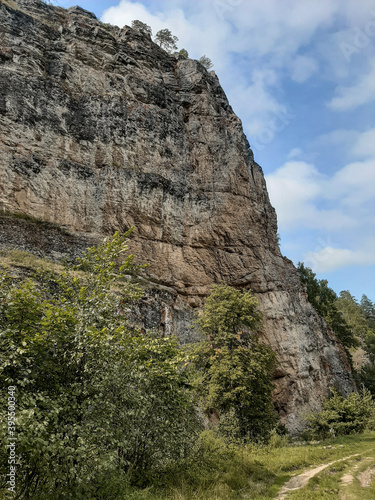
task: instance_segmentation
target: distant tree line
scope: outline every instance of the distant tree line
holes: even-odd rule
[[[351,361],[358,347],[364,351],[365,358],[355,372],[355,376],[358,386],[364,385],[375,396],[375,304],[364,294],[359,302],[347,291],[341,291],[338,296],[328,285],[328,281],[316,279],[316,274],[302,263],[298,263],[297,269],[302,283],[306,286],[308,299],[315,309],[328,323],[337,337],[342,343]]]

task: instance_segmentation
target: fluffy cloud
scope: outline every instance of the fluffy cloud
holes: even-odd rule
[[[294,148],[288,153],[287,157],[288,159],[292,159],[297,157],[301,155],[302,154],[302,150],[299,148]]]
[[[366,209],[370,207],[370,203],[374,204],[375,196],[375,157],[366,161],[359,161],[351,163],[335,173],[329,183],[329,188],[326,194],[326,197],[340,202],[343,207],[348,207],[348,209],[361,208]]]
[[[369,235],[374,235],[375,219],[375,199],[374,195],[375,177],[375,158],[366,160],[350,163],[330,176],[321,174],[314,165],[301,161],[289,161],[266,177],[271,200],[277,211],[280,230],[286,234],[291,234],[296,231],[301,232],[309,230],[309,246],[317,247],[304,253],[303,261],[316,272],[322,273],[353,265],[375,265],[375,238]],[[357,146],[361,143],[362,135],[357,133]],[[335,241],[331,242],[331,236]]]
[[[371,129],[357,135],[356,139],[352,142],[351,151],[351,155],[361,158],[375,158],[375,128]],[[375,171],[375,164],[373,168]]]
[[[317,229],[334,230],[356,226],[356,219],[352,217],[350,213],[343,212],[337,207],[322,208],[320,203],[325,197],[330,188],[331,180],[323,175],[311,164],[301,161],[289,161],[266,178],[271,201],[276,209],[281,230],[291,230],[300,227]]]
[[[305,256],[304,261],[308,267],[312,268],[314,272],[321,273],[330,272],[344,267],[356,265],[365,266],[375,264],[375,245],[371,245],[373,247],[366,250],[357,250],[355,251],[347,249],[335,248],[329,246],[322,248],[315,252],[308,252]]]
[[[373,222],[375,172],[373,159],[367,161],[351,163],[329,177],[320,173],[314,165],[299,161],[290,161],[286,163],[266,178],[271,200],[277,210],[280,227],[284,230],[290,230],[300,226],[337,232],[344,228],[348,230],[364,223]]]
[[[344,111],[355,108],[375,100],[375,59],[373,59],[371,63],[371,67],[368,73],[363,76],[361,76],[355,84],[351,86],[339,86],[336,90],[336,96],[327,104],[330,108],[336,111]]]
[[[280,0],[269,0],[263,3],[256,0],[216,0],[200,2],[193,2],[186,0],[160,0],[156,2],[146,2],[121,0],[118,6],[108,8],[102,15],[102,21],[120,26],[130,25],[132,20],[139,19],[151,26],[154,32],[166,27],[179,37],[179,46],[187,49],[191,57],[198,58],[204,53],[210,57],[233,106],[236,112],[240,114],[247,132],[254,137],[266,127],[274,118],[274,113],[285,113],[289,106],[280,95],[281,80],[286,77],[302,84],[317,71],[318,64],[311,56],[298,54],[299,50],[309,44],[320,27],[332,23],[338,10],[339,0],[331,0],[324,2],[285,0],[281,6]]]

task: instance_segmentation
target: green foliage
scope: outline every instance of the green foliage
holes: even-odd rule
[[[226,285],[214,285],[212,289],[211,293],[207,299],[203,309],[196,322],[202,333],[213,345],[216,348],[228,346],[232,349],[249,341],[253,338],[252,330],[256,330],[261,326],[262,318],[262,313],[257,310],[258,306],[258,301],[250,291],[244,292],[237,290]]]
[[[365,317],[368,321],[370,326],[375,333],[375,305],[366,295],[362,295],[361,301],[360,304],[362,311]]]
[[[183,48],[183,50],[182,48],[179,52],[179,55],[184,58],[188,58],[189,56],[188,52],[187,50]]]
[[[355,298],[347,291],[342,291],[339,298],[336,302],[337,307],[345,320],[350,326],[352,330],[360,340],[361,346],[366,353],[368,362],[361,367],[359,371],[355,374],[358,385],[363,385],[375,396],[375,310],[374,305],[370,299],[364,294],[359,305]]]
[[[207,71],[211,69],[213,66],[211,59],[209,58],[205,55],[204,55],[199,59],[199,63],[205,67]]]
[[[172,35],[171,31],[169,29],[165,28],[157,32],[155,36],[155,41],[160,47],[168,52],[170,52],[173,50],[177,50],[177,43],[178,39],[176,36]]]
[[[373,360],[369,363],[364,365],[361,370],[359,376],[359,383],[363,384],[371,393],[373,395],[375,395],[375,366]]]
[[[356,347],[360,344],[353,330],[345,320],[342,314],[337,307],[337,302],[338,298],[336,293],[328,286],[328,280],[318,280],[313,272],[310,268],[305,267],[303,263],[298,263],[297,270],[301,280],[307,289],[308,299],[315,309],[327,322],[331,327],[336,336],[342,343],[348,354],[351,347]]]
[[[345,322],[349,325],[352,330],[354,335],[359,339],[360,339],[362,342],[371,331],[369,327],[368,322],[364,313],[361,306],[357,302],[355,298],[347,291],[341,291],[339,297],[336,301],[336,306],[338,310],[341,314]]]
[[[205,339],[191,348],[191,357],[196,376],[195,383],[200,397],[203,410],[207,415],[218,413],[220,417],[220,427],[223,434],[232,439],[250,439],[267,435],[274,422],[271,397],[272,387],[272,375],[275,364],[275,356],[270,348],[260,343],[253,331],[261,325],[262,314],[257,310],[258,301],[250,292],[242,292],[225,285],[218,285],[213,288],[197,321],[198,326]]]
[[[364,329],[366,333],[364,347],[369,357],[373,366],[375,363],[375,306],[367,296],[363,294],[361,301],[360,307],[363,315],[367,322],[367,329]]]
[[[130,327],[127,313],[141,294],[140,288],[130,277],[139,273],[144,266],[135,265],[131,255],[121,259],[127,248],[128,231],[124,236],[117,233],[98,247],[90,248],[74,268],[59,275],[44,271],[36,279],[17,282],[4,271],[0,275],[0,381],[2,389],[0,405],[1,419],[0,437],[2,478],[6,473],[6,387],[15,385],[17,405],[16,417],[18,466],[17,471],[18,496],[22,498],[118,498],[127,482],[146,481],[172,461],[183,457],[188,453],[199,426],[185,371],[180,368],[184,360],[175,339],[146,336]]]
[[[138,20],[133,20],[132,23],[131,27],[137,31],[138,31],[141,33],[146,34],[150,36],[152,36],[152,29],[150,26],[143,22]]]
[[[355,393],[350,393],[346,399],[335,390],[331,389],[331,398],[326,399],[323,404],[323,410],[318,413],[310,413],[306,418],[310,429],[313,433],[321,438],[327,438],[332,432],[336,435],[359,433],[363,432],[366,428],[368,423],[374,412],[374,402],[370,393],[364,388],[361,394]]]
[[[375,385],[374,381],[375,369],[375,310],[374,305],[369,298],[363,294],[360,305],[349,291],[341,291],[339,298],[334,291],[328,287],[328,282],[325,280],[318,280],[312,270],[299,263],[297,268],[301,281],[307,286],[308,299],[318,313],[322,315],[327,322],[331,327],[338,339],[340,339],[350,359],[352,359],[348,349],[360,346],[365,350],[369,360],[369,363],[362,367],[359,372],[355,374],[359,385],[363,385],[373,394],[375,394]]]

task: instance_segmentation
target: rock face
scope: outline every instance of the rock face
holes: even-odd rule
[[[201,306],[211,284],[221,280],[233,286],[253,289],[265,314],[263,338],[277,351],[280,365],[276,373],[275,403],[290,430],[298,429],[300,413],[318,406],[329,385],[335,384],[343,393],[354,390],[351,374],[343,349],[323,321],[310,306],[292,263],[280,254],[277,239],[277,218],[269,200],[262,171],[254,159],[240,121],[233,112],[215,74],[207,72],[197,61],[169,55],[148,38],[128,27],[120,28],[101,24],[94,15],[76,7],[66,10],[47,5],[38,0],[0,0],[0,208],[9,212],[20,212],[63,226],[77,238],[98,237],[136,225],[132,250],[141,262],[150,262],[149,279],[156,285],[139,311],[145,322],[162,325],[166,333],[177,333],[184,342],[192,335],[188,325],[194,308]],[[6,230],[7,221],[2,220],[0,244],[28,248],[40,253],[38,242],[29,238],[28,243]]]

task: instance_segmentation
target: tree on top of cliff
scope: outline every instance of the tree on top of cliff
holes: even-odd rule
[[[171,32],[169,29],[165,28],[157,32],[155,36],[155,41],[160,47],[168,52],[170,52],[173,50],[177,50],[177,43],[178,39],[174,34],[173,36]]]
[[[220,418],[219,429],[229,440],[236,439],[247,440],[267,435],[275,421],[272,404],[272,376],[276,359],[270,348],[260,343],[254,331],[261,326],[262,314],[257,310],[258,302],[249,291],[245,292],[237,290],[226,285],[215,285],[196,322],[203,336],[203,340],[191,348],[193,365],[196,376],[195,383],[200,398],[203,411],[208,415],[216,414]]]
[[[152,29],[150,26],[143,22],[138,20],[133,20],[132,23],[131,27],[137,31],[141,32],[139,33],[147,34],[151,36],[152,36]]]
[[[203,65],[206,69],[207,71],[211,69],[213,66],[213,64],[210,58],[209,58],[205,55],[204,55],[199,59],[199,63]]]

